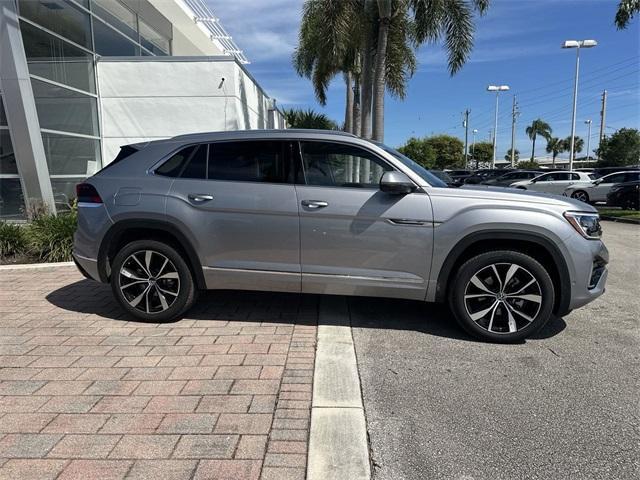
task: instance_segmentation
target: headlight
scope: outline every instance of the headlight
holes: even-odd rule
[[[600,239],[602,232],[599,219],[599,215],[596,213],[566,212],[565,211],[564,216],[575,229],[584,237],[588,239]]]

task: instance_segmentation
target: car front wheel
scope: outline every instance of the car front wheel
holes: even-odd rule
[[[532,257],[516,251],[493,251],[478,255],[466,261],[457,271],[450,290],[449,299],[451,308],[460,325],[469,333],[476,337],[494,342],[507,343],[520,341],[542,328],[551,318],[555,295],[553,283],[546,269]]]
[[[111,283],[113,294],[125,310],[140,319],[153,322],[167,322],[177,319],[193,305],[195,298],[195,287],[191,271],[180,255],[173,247],[160,242],[149,240],[139,240],[128,244],[117,253],[112,264]]]
[[[587,203],[589,202],[589,198],[588,194],[585,191],[579,190],[572,193],[571,196],[573,198],[581,201]]]

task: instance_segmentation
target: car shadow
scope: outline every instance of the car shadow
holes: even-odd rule
[[[320,301],[329,296],[306,294],[226,290],[202,291],[193,308],[184,315],[184,320],[225,320],[254,322],[258,321],[288,324],[317,324]],[[398,299],[366,297],[346,297],[350,315],[337,323],[353,327],[392,330],[410,330],[424,334],[477,343],[481,342],[467,334],[457,324],[451,312],[446,305]],[[117,321],[143,323],[123,310],[112,295],[111,286],[88,280],[81,280],[53,291],[46,296],[47,301],[59,308],[72,312],[95,315]],[[530,338],[543,339],[555,336],[567,327],[563,318],[554,317],[544,328]],[[182,318],[168,324],[179,322]]]

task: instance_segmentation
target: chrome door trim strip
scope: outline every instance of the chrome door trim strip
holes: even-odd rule
[[[374,281],[381,282],[421,284],[425,283],[424,279],[415,279],[403,277],[374,277],[353,275],[339,274],[310,273],[309,273],[303,271],[302,276],[313,277],[330,278],[343,279],[367,281]]]

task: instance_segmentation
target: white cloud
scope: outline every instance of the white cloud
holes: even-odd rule
[[[302,0],[205,0],[212,10],[241,49],[243,49],[251,62],[256,63],[263,61],[284,60],[289,61],[295,45],[301,14]]]

